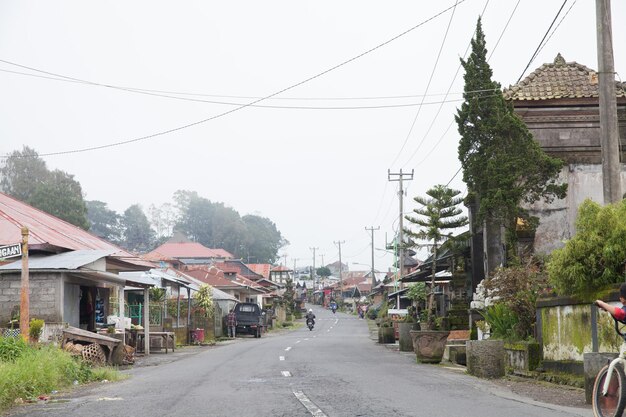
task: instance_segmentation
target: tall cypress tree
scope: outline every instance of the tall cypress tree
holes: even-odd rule
[[[530,216],[522,206],[543,199],[550,202],[553,198],[565,198],[567,185],[556,182],[564,162],[545,154],[522,120],[515,114],[511,103],[505,100],[499,83],[492,80],[492,71],[486,59],[487,53],[485,38],[479,17],[474,38],[471,43],[472,51],[467,60],[460,59],[465,72],[464,101],[456,116],[459,132],[461,136],[458,152],[463,171],[463,178],[468,187],[469,194],[479,206],[477,220],[506,228],[508,248],[515,245],[515,228],[519,217],[536,228],[537,219]]]

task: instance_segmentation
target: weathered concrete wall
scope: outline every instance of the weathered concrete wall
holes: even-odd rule
[[[567,198],[553,201],[550,205],[541,201],[527,207],[531,215],[539,217],[540,223],[535,235],[534,248],[537,253],[547,254],[564,245],[564,241],[575,235],[575,224],[578,213],[578,208],[585,199],[589,198],[596,202],[603,203],[602,169],[599,164],[569,164],[563,168],[559,178],[561,182],[568,184]],[[626,165],[622,164],[622,173],[621,177],[622,191],[626,193]]]
[[[472,375],[482,378],[499,378],[505,376],[505,359],[504,342],[501,340],[469,340],[466,345],[467,363],[467,372]]]
[[[62,287],[60,274],[35,273],[31,273],[29,277],[29,295],[30,317],[35,318],[42,319],[46,322],[62,322],[62,311],[61,307],[62,297],[61,291]],[[11,311],[14,307],[20,305],[21,277],[19,273],[14,274],[4,274],[0,275],[0,323],[5,324],[10,320]]]
[[[561,300],[557,299],[551,305],[545,306],[546,302],[542,300],[539,304],[538,313],[540,317],[538,328],[543,349],[543,359],[549,361],[575,361],[582,362],[585,353],[596,352],[617,352],[621,344],[621,340],[614,330],[614,322],[608,313],[598,310],[589,303],[581,304],[568,304],[566,299]],[[621,305],[618,301],[610,304]]]
[[[516,343],[505,343],[504,347],[506,355],[506,366],[515,371],[527,372],[535,370],[538,367],[541,360],[541,347],[538,343],[530,342],[518,342]]]

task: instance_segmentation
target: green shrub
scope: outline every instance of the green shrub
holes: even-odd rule
[[[40,337],[43,330],[44,322],[44,320],[32,318],[30,322],[29,327],[29,336],[31,340],[35,340],[35,341],[39,340]]]
[[[519,320],[514,312],[503,303],[497,303],[488,307],[481,314],[489,326],[490,330],[490,338],[499,339],[509,340],[516,339],[515,330]]]
[[[588,199],[579,207],[579,213],[576,222],[576,235],[566,243],[564,247],[553,252],[551,260],[548,265],[548,271],[550,282],[560,295],[573,295],[585,300],[592,296],[595,292],[610,284],[623,282],[626,276],[624,268],[626,257],[626,200],[610,205],[602,206]]]
[[[14,337],[0,337],[0,362],[12,362],[19,358],[28,350],[28,346],[26,342],[20,337],[12,338]]]

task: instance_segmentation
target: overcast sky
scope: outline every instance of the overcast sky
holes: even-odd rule
[[[188,1],[180,2],[0,1],[0,59],[32,69],[0,62],[0,155],[29,145],[42,154],[71,151],[145,138],[131,143],[90,151],[43,157],[50,166],[75,174],[88,200],[102,200],[119,213],[137,202],[145,208],[171,201],[176,189],[193,190],[213,201],[223,202],[242,214],[257,214],[271,218],[291,245],[280,252],[287,255],[287,266],[312,264],[311,247],[318,247],[316,266],[338,260],[336,241],[342,241],[342,259],[352,270],[367,269],[370,262],[370,235],[364,227],[381,227],[375,234],[375,247],[382,249],[398,227],[398,182],[388,182],[388,172],[416,170],[412,181],[406,182],[405,212],[413,209],[412,198],[440,182],[465,192],[457,157],[458,134],[453,119],[464,86],[458,58],[465,55],[479,15],[484,8],[483,25],[495,80],[508,87],[560,53],[567,59],[597,70],[595,0],[568,0],[554,26],[558,27],[528,69],[524,70],[562,4],[563,0],[488,1],[482,0],[448,1]],[[615,69],[626,80],[626,5],[621,1],[612,1]],[[394,259],[377,249],[376,269],[386,270]],[[256,105],[260,107],[239,107],[297,85]],[[71,78],[93,83],[66,82]]]

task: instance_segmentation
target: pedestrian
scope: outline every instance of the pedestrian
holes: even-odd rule
[[[235,338],[236,332],[237,320],[236,315],[233,307],[233,310],[232,308],[227,316],[227,319],[228,337],[233,338]]]

